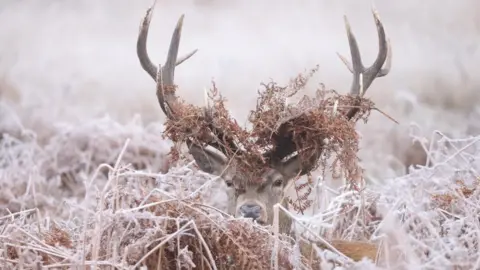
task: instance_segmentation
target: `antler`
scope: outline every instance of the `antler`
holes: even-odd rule
[[[150,23],[152,18],[152,11],[157,1],[154,1],[153,5],[148,9],[141,23],[137,43],[137,53],[141,66],[155,81],[157,86],[156,91],[158,101],[161,108],[169,120],[178,121],[175,109],[178,101],[174,89],[175,85],[174,78],[176,66],[180,65],[196,53],[197,49],[177,59],[184,17],[183,13],[179,19],[172,35],[168,52],[167,59],[163,67],[160,64],[158,68],[153,64],[148,55],[146,47]],[[186,143],[192,155],[195,159],[202,170],[211,173],[215,173],[215,164],[223,163],[225,158],[213,151],[207,149],[190,139],[187,139]],[[237,151],[238,149],[232,138],[228,138],[222,131],[214,126],[212,112],[206,107],[203,120],[207,122],[212,133],[206,144],[221,151],[224,155],[228,156],[230,150]]]
[[[362,98],[367,90],[376,78],[385,76],[391,71],[391,62],[392,58],[390,41],[386,37],[385,31],[377,10],[372,8],[372,11],[377,29],[379,44],[379,49],[376,60],[374,62],[371,66],[367,68],[363,65],[357,41],[351,30],[351,27],[346,16],[344,18],[349,43],[352,62],[351,64],[345,57],[337,53],[339,57],[350,71],[353,75],[353,79],[350,91],[351,94]],[[352,119],[359,110],[358,106],[359,104],[359,100],[354,108],[350,109],[346,115],[348,119]]]
[[[371,66],[367,68],[363,65],[358,45],[346,16],[344,17],[353,65],[345,58],[339,54],[338,55],[353,75],[353,79],[350,94],[357,96],[358,98],[353,108],[348,111],[345,115],[347,119],[352,119],[360,109],[359,107],[361,99],[376,77],[382,77],[388,74],[391,68],[391,50],[390,43],[386,36],[384,28],[377,11],[374,8],[372,11],[377,29],[379,41],[379,51],[375,61]],[[265,153],[264,157],[274,166],[286,167],[286,163],[282,160],[296,152],[289,162],[294,167],[298,175],[302,175],[308,173],[314,166],[321,154],[322,153],[315,153],[305,161],[299,162],[299,150],[293,140],[294,136],[301,136],[301,134],[294,134],[294,127],[299,117],[304,115],[300,115],[281,124],[277,130],[272,136],[272,140],[276,146],[272,150]]]
[[[162,110],[168,118],[172,118],[174,114],[171,106],[177,99],[175,96],[174,91],[166,91],[165,86],[174,87],[174,79],[175,67],[183,63],[197,52],[197,49],[184,56],[177,60],[184,15],[182,14],[178,21],[172,36],[166,61],[163,67],[161,65],[157,68],[150,59],[147,52],[146,45],[148,37],[149,28],[152,16],[152,11],[157,1],[154,1],[153,5],[148,9],[145,16],[142,21],[137,41],[137,54],[142,67],[157,83],[157,97]],[[168,110],[165,106],[165,105],[169,106]]]

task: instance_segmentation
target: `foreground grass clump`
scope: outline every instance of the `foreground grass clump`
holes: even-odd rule
[[[204,204],[200,195],[191,194],[182,199],[173,198],[168,192],[157,190],[147,195],[142,186],[134,181],[124,181],[123,176],[132,174],[131,170],[119,168],[110,173],[110,180],[103,191],[97,194],[97,212],[86,211],[73,216],[69,221],[57,223],[49,219],[40,220],[39,211],[29,210],[2,217],[2,245],[6,253],[2,255],[4,266],[13,269],[20,267],[31,269],[41,265],[58,269],[69,269],[76,266],[97,266],[101,268],[113,267],[121,269],[135,268],[145,266],[150,269],[271,269],[273,264],[272,255],[281,269],[320,269],[318,257],[308,258],[300,253],[306,249],[313,250],[307,246],[297,247],[294,240],[282,235],[275,236],[269,227],[262,227],[246,219],[235,219],[210,206]],[[183,177],[185,172],[180,170],[176,173],[171,173],[166,181]]]
[[[22,209],[14,213],[10,212],[0,218],[0,250],[2,267],[9,269],[36,269],[41,266],[56,269],[69,269],[81,266],[98,267],[102,269],[136,269],[142,265],[150,269],[272,269],[277,265],[278,269],[320,269],[322,261],[347,266],[354,262],[340,252],[344,252],[355,260],[361,260],[355,255],[364,254],[365,243],[337,242],[312,244],[304,239],[298,241],[287,236],[275,234],[275,228],[260,226],[247,219],[236,219],[224,213],[207,202],[219,181],[196,170],[188,162],[172,168],[166,174],[150,174],[132,169],[131,165],[121,163],[121,158],[131,149],[128,139],[118,158],[112,165],[100,164],[90,180],[86,183],[85,194],[79,203],[58,203],[58,208],[68,212],[67,218],[49,216],[45,217],[46,209],[36,208]],[[325,256],[332,243],[340,251],[334,250],[335,256]],[[7,146],[12,151],[21,145],[20,140]],[[377,251],[375,247],[367,257],[374,259]],[[98,180],[101,188],[91,185]]]

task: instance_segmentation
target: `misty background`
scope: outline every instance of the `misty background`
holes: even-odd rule
[[[204,89],[210,87],[213,79],[227,100],[232,113],[240,122],[244,122],[250,109],[254,109],[259,83],[273,80],[283,84],[299,73],[319,65],[320,69],[311,85],[313,91],[319,82],[344,94],[349,90],[352,76],[337,56],[338,52],[350,58],[343,16],[347,16],[358,41],[365,66],[372,65],[378,49],[377,34],[371,11],[373,3],[378,10],[392,45],[393,61],[390,74],[375,81],[366,94],[383,111],[398,121],[398,125],[377,112],[373,112],[368,123],[357,123],[362,136],[361,158],[369,176],[380,179],[403,174],[401,162],[414,136],[430,138],[434,129],[456,138],[478,135],[480,128],[480,95],[478,71],[480,67],[480,10],[478,2],[471,0],[378,1],[352,0],[335,1],[317,0],[220,1],[214,0],[158,0],[151,24],[148,47],[151,58],[158,63],[164,63],[172,31],[180,15],[185,14],[180,53],[185,54],[198,47],[198,54],[177,68],[176,82],[179,86],[178,96],[200,106],[204,101]],[[8,104],[10,114],[3,113],[2,125],[22,123],[24,127],[35,130],[40,136],[59,124],[73,125],[108,115],[122,124],[129,121],[138,113],[145,123],[163,121],[164,117],[157,103],[154,81],[140,68],[135,48],[140,21],[153,0],[55,0],[45,1],[23,0],[1,0],[0,5],[0,70],[2,103]]]

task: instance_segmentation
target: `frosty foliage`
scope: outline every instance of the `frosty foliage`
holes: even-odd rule
[[[170,268],[223,269],[268,269],[276,267],[280,269],[434,269],[470,269],[478,267],[478,180],[480,137],[454,140],[437,131],[432,135],[428,158],[432,166],[413,170],[409,175],[385,181],[381,186],[373,185],[362,191],[344,190],[322,211],[310,216],[296,217],[300,229],[294,238],[269,233],[269,227],[261,227],[247,220],[230,218],[222,209],[225,200],[222,182],[198,170],[192,161],[184,160],[175,167],[169,167],[167,154],[172,144],[161,138],[162,126],[154,124],[144,125],[138,117],[126,124],[119,124],[107,116],[80,125],[52,124],[48,140],[38,141],[36,132],[22,128],[22,124],[1,126],[4,132],[0,146],[1,182],[0,252],[2,267],[12,269],[33,269],[42,264],[59,269],[82,265],[131,269],[143,265],[149,269],[165,264]],[[342,251],[349,251],[350,256],[360,256],[354,261],[327,245],[333,239],[353,240]],[[365,249],[359,249],[356,241],[367,241],[378,243],[380,248],[367,255]],[[377,262],[360,258],[363,256],[378,257]],[[317,244],[312,247],[305,246],[307,240]],[[313,259],[304,254],[314,254]]]
[[[386,185],[376,188],[382,196],[378,203],[387,209],[388,219],[395,219],[395,225],[389,230],[404,231],[400,234],[393,234],[386,242],[399,246],[392,255],[400,257],[394,264],[389,266],[393,268],[400,267],[411,269],[419,268],[426,269],[477,269],[480,265],[480,258],[478,250],[479,228],[479,192],[477,188],[480,180],[478,171],[480,167],[480,136],[462,139],[451,139],[440,132],[436,131],[432,135],[432,144],[429,148],[429,160],[433,166],[414,170],[408,175],[398,178],[393,181],[388,181]]]

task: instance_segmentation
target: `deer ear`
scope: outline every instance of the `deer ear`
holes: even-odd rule
[[[203,148],[197,145],[193,144],[190,147],[189,152],[193,157],[201,170],[207,173],[215,175],[220,175],[224,170],[227,163],[226,159],[222,155],[211,150],[207,148]]]

